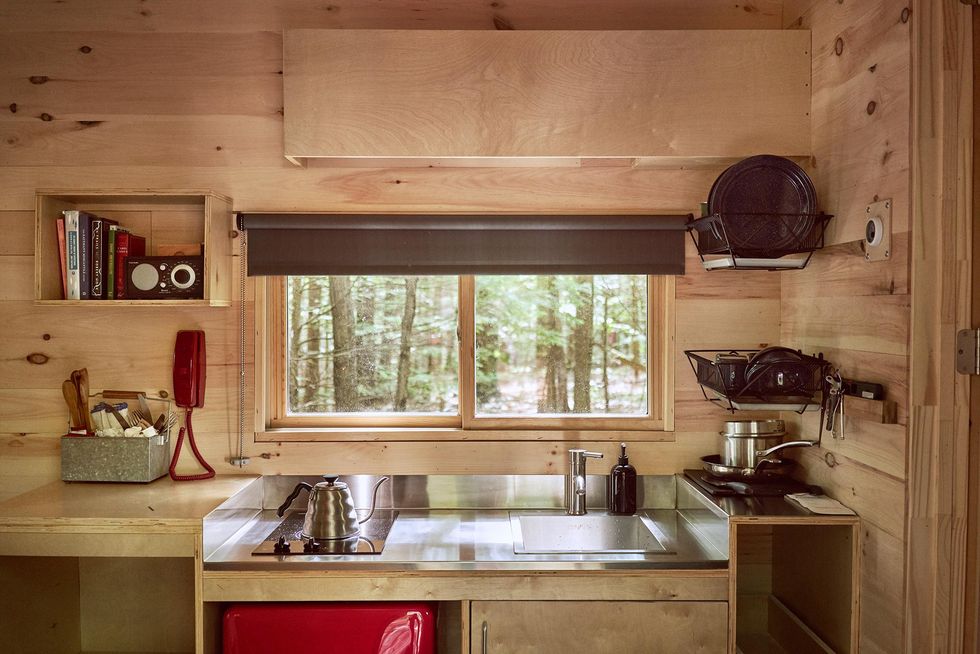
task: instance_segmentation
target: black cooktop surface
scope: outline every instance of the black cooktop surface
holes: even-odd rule
[[[713,496],[782,496],[793,493],[807,493],[822,494],[820,487],[809,485],[787,476],[774,476],[758,481],[731,481],[720,479],[703,470],[691,469],[684,471],[686,477],[702,489]]]
[[[398,511],[377,509],[369,521],[360,525],[360,535],[344,539],[316,541],[303,537],[302,532],[305,512],[289,512],[283,520],[253,551],[252,555],[271,555],[278,556],[301,555],[364,555],[381,554],[390,531],[398,515]]]

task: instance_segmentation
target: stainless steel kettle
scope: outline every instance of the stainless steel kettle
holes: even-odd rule
[[[375,511],[378,490],[382,483],[390,479],[384,475],[374,486],[371,507],[367,517],[359,520],[348,484],[338,481],[339,475],[323,475],[324,481],[314,485],[304,482],[298,484],[277,511],[277,515],[281,517],[304,488],[309,492],[308,504],[303,527],[303,537],[315,540],[335,540],[351,538],[360,535],[360,524],[369,521]]]

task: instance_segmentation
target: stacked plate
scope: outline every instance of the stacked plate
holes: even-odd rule
[[[814,226],[817,210],[816,194],[812,181],[797,164],[786,158],[770,155],[757,155],[744,160],[728,168],[714,182],[708,197],[708,214],[722,216],[731,251],[742,257],[777,257],[800,250],[800,244],[806,242]]]

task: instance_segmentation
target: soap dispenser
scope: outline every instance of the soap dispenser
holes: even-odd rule
[[[609,513],[615,515],[634,515],[637,507],[636,492],[636,469],[629,463],[629,459],[626,453],[626,443],[620,443],[621,451],[617,464],[610,471],[607,493]]]

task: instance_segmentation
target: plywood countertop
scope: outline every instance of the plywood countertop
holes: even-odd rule
[[[230,497],[261,478],[257,476],[219,476],[210,480],[178,482],[163,478],[148,484],[69,483],[58,481],[0,502],[0,531],[23,531],[53,527],[130,528],[167,526],[201,531],[203,518]]]

